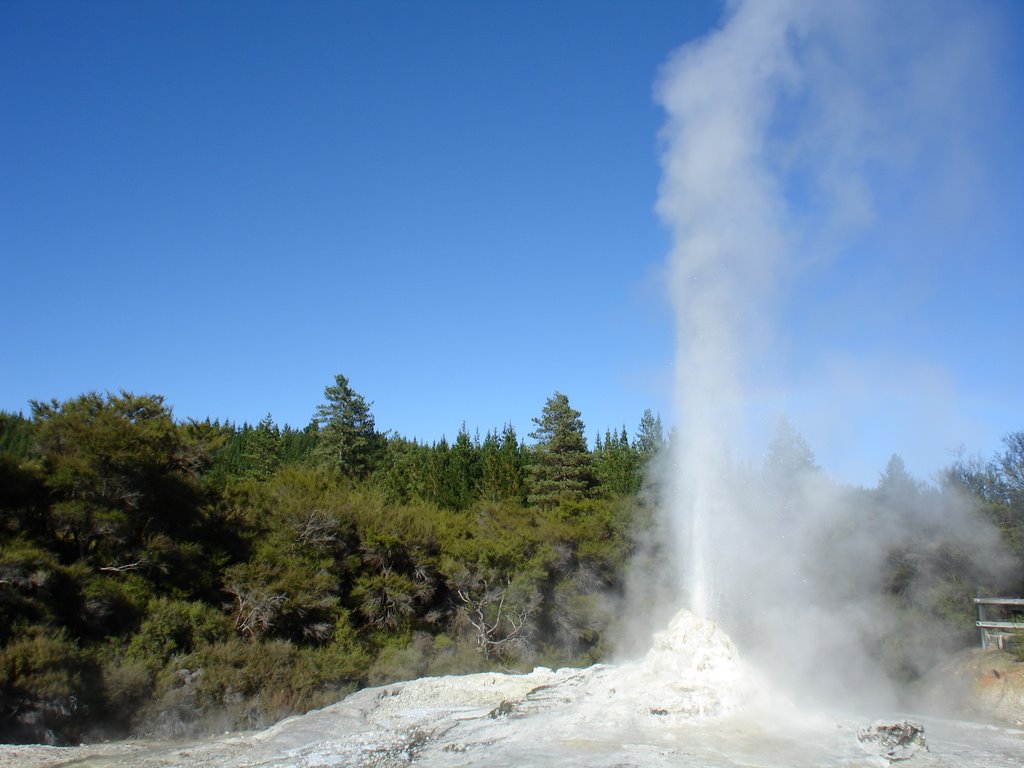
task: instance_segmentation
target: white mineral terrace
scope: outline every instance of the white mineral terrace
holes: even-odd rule
[[[938,766],[1016,768],[1024,764],[1024,732],[975,724],[914,718],[925,727],[923,742],[912,726],[893,716],[872,727],[872,717],[859,720],[802,712],[767,690],[760,677],[743,663],[730,639],[713,623],[682,610],[656,639],[647,657],[634,662],[577,669],[537,669],[527,674],[481,674],[422,679],[359,691],[335,705],[278,723],[268,730],[182,744],[131,742],[75,748],[0,747],[0,764],[13,768],[70,765],[80,768],[119,766],[202,768],[368,766],[563,766],[787,766]]]

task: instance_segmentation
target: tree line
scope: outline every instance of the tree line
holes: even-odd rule
[[[369,480],[391,501],[404,503],[414,499],[431,502],[445,509],[466,509],[475,502],[508,500],[549,508],[562,502],[638,493],[648,461],[666,444],[661,419],[646,410],[631,441],[625,427],[596,434],[594,450],[588,448],[581,414],[570,405],[568,397],[559,391],[548,399],[529,437],[535,440],[528,447],[511,426],[470,436],[464,424],[450,444],[445,436],[431,445],[377,431],[370,407],[341,374],[325,391],[325,402],[305,429],[279,428],[269,414],[256,425],[199,424],[225,442],[209,474],[221,478],[247,477],[266,480],[283,466],[318,466],[355,481]]]
[[[663,442],[660,420],[646,412],[634,441],[622,430],[588,450],[579,413],[560,392],[546,402],[529,446],[508,426],[475,438],[462,428],[454,441],[426,444],[377,431],[369,403],[339,374],[307,428],[278,427],[269,416],[255,425],[177,420],[161,396],[89,393],[63,402],[33,402],[30,416],[0,414],[0,739],[57,742],[146,732],[169,736],[209,728],[251,727],[327,702],[356,687],[431,672],[465,671],[533,663],[586,663],[601,658],[639,521],[650,515],[639,495],[645,465]]]
[[[626,601],[630,564],[646,558],[652,574],[662,573],[655,520],[658,492],[648,472],[667,445],[660,419],[647,410],[633,433],[608,429],[588,447],[582,416],[559,391],[546,400],[526,443],[511,426],[428,444],[377,431],[370,404],[338,374],[306,429],[277,426],[269,415],[255,425],[176,419],[162,396],[90,393],[62,402],[33,402],[30,415],[0,413],[0,740],[60,743],[144,733],[166,736],[265,725],[279,717],[329,703],[357,687],[428,674],[589,663],[606,658]],[[989,461],[961,461],[944,471],[938,489],[917,484],[895,456],[875,489],[851,489],[864,509],[927,509],[936,493],[970,497],[1015,554],[1024,554],[1024,432],[1007,437],[1006,451]],[[982,579],[933,539],[894,542],[886,573],[888,593],[914,610],[926,610],[970,633],[965,606]],[[813,468],[813,457],[798,435],[782,434],[759,472],[777,483]],[[912,590],[915,574],[926,571],[946,586],[925,603]]]

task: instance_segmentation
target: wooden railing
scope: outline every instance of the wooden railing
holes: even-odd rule
[[[982,649],[996,648],[1005,649],[1009,639],[1024,643],[1024,598],[973,598],[979,614],[975,625],[980,629]],[[986,615],[986,607],[995,608],[1000,618],[991,618]]]

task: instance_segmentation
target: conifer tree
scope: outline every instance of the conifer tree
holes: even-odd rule
[[[243,474],[262,480],[268,479],[276,470],[280,463],[281,434],[279,429],[273,421],[272,416],[269,412],[255,427],[244,432],[244,439],[241,459],[244,467]]]
[[[378,452],[382,445],[381,437],[375,430],[375,420],[364,397],[352,389],[345,375],[339,374],[335,378],[335,385],[326,387],[324,394],[327,402],[318,407],[314,419],[320,431],[314,454],[321,462],[347,476],[354,477],[364,477],[373,469]]]
[[[506,424],[500,436],[495,432],[489,432],[479,450],[480,457],[478,495],[489,502],[507,499],[523,501],[523,466],[519,443],[514,427]]]
[[[463,423],[450,453],[445,475],[446,492],[445,496],[446,506],[455,509],[465,509],[471,504],[479,481],[480,469],[480,447],[478,441],[471,439]]]
[[[524,477],[522,449],[515,430],[511,424],[507,424],[502,432],[500,451],[499,472],[502,497],[524,501]]]
[[[638,454],[646,460],[653,456],[665,446],[665,439],[663,433],[663,428],[660,416],[654,417],[650,409],[645,409],[639,425],[634,443],[634,447]]]
[[[500,444],[497,434],[493,431],[488,431],[480,448],[480,466],[481,474],[479,486],[479,496],[486,501],[496,501],[501,498],[500,469]]]
[[[641,455],[630,445],[625,427],[617,434],[607,429],[604,438],[594,452],[595,475],[599,482],[602,492],[618,494],[634,494],[640,489]]]
[[[547,401],[540,418],[532,419],[537,428],[529,436],[538,441],[534,449],[534,462],[530,465],[528,502],[543,507],[551,507],[563,501],[578,500],[589,496],[594,484],[591,457],[587,449],[583,423],[580,412],[572,408],[566,395],[558,391]]]

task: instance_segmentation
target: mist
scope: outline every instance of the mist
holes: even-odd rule
[[[992,21],[977,4],[820,2],[731,2],[719,29],[675,52],[664,67],[654,92],[667,117],[660,139],[663,176],[656,208],[673,235],[667,278],[676,319],[675,438],[662,468],[664,522],[677,600],[701,616],[714,618],[778,681],[836,702],[894,702],[894,679],[920,671],[958,639],[938,637],[926,607],[942,599],[929,563],[952,556],[962,583],[998,585],[1012,565],[993,531],[953,494],[912,481],[900,462],[890,465],[873,494],[836,482],[817,463],[801,432],[829,431],[830,442],[856,444],[857,419],[884,418],[895,395],[912,401],[919,420],[949,409],[928,396],[933,389],[903,361],[899,347],[872,335],[879,314],[893,320],[912,310],[915,281],[925,279],[901,253],[909,244],[933,251],[921,268],[938,269],[954,255],[942,244],[964,221],[980,178],[974,172],[971,123],[992,86],[987,49],[994,36]],[[871,393],[850,406],[848,389],[827,378],[840,362],[848,378],[867,377]],[[859,268],[893,277],[873,295],[843,285]],[[847,321],[808,328],[831,303],[841,305]],[[910,563],[898,588],[881,582],[902,556]],[[892,594],[900,595],[902,612],[893,611]]]

